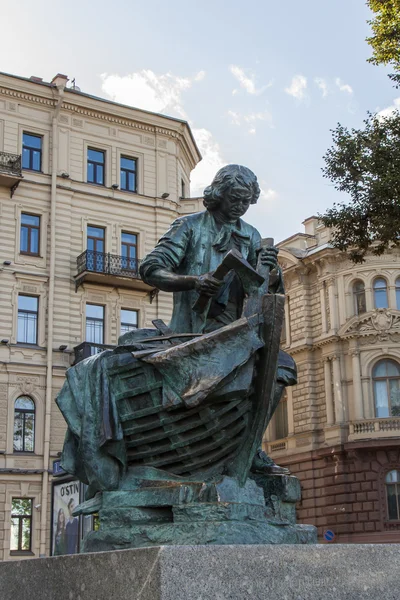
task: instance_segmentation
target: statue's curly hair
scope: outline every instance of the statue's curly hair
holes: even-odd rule
[[[251,204],[256,204],[260,194],[260,188],[255,174],[248,167],[234,164],[230,164],[220,169],[215,176],[210,186],[204,189],[203,203],[207,210],[212,211],[217,209],[222,197],[227,190],[234,187],[248,190],[252,192]]]

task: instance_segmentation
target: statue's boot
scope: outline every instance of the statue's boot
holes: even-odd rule
[[[288,468],[279,466],[274,462],[272,458],[267,455],[260,447],[256,452],[252,463],[251,472],[256,473],[262,474],[283,475],[290,475],[290,472]]]

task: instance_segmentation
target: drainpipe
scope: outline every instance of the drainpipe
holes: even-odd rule
[[[40,543],[40,557],[46,556],[46,536],[48,509],[49,487],[50,438],[51,413],[52,401],[53,357],[53,328],[54,320],[53,316],[54,304],[55,266],[56,257],[55,253],[56,237],[56,207],[58,152],[58,119],[63,100],[65,86],[67,82],[67,78],[56,76],[53,81],[56,85],[58,96],[52,121],[52,158],[51,191],[50,234],[50,255],[48,301],[47,314],[47,349],[46,382],[45,414],[44,425],[43,472],[41,502]]]

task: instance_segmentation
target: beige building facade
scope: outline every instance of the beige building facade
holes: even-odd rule
[[[0,73],[0,276],[2,280],[0,302],[0,559],[49,556],[50,548],[53,461],[59,457],[65,432],[63,419],[54,401],[63,383],[66,370],[71,364],[107,345],[116,345],[120,333],[135,327],[152,326],[152,319],[168,320],[171,310],[171,297],[144,284],[138,276],[138,263],[177,216],[199,210],[199,200],[181,197],[190,195],[190,172],[201,158],[188,125],[183,121],[117,104],[91,96],[67,85],[68,77],[58,74],[50,84],[35,77],[28,79]]]
[[[321,541],[326,531],[331,531],[335,542],[400,542],[400,249],[393,249],[381,256],[369,255],[364,263],[354,265],[346,255],[331,247],[330,232],[315,217],[305,220],[305,233],[297,234],[280,243],[279,259],[284,272],[287,301],[282,347],[295,358],[298,368],[298,385],[288,389],[266,433],[264,445],[275,461],[290,468],[291,472],[300,478],[304,497],[297,510],[300,522],[317,524]]]

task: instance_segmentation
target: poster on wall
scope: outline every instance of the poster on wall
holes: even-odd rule
[[[77,480],[67,481],[53,482],[53,502],[52,543],[52,556],[71,554],[75,554],[79,552],[80,525],[78,517],[73,517],[72,513],[74,509],[80,502],[80,482]]]

